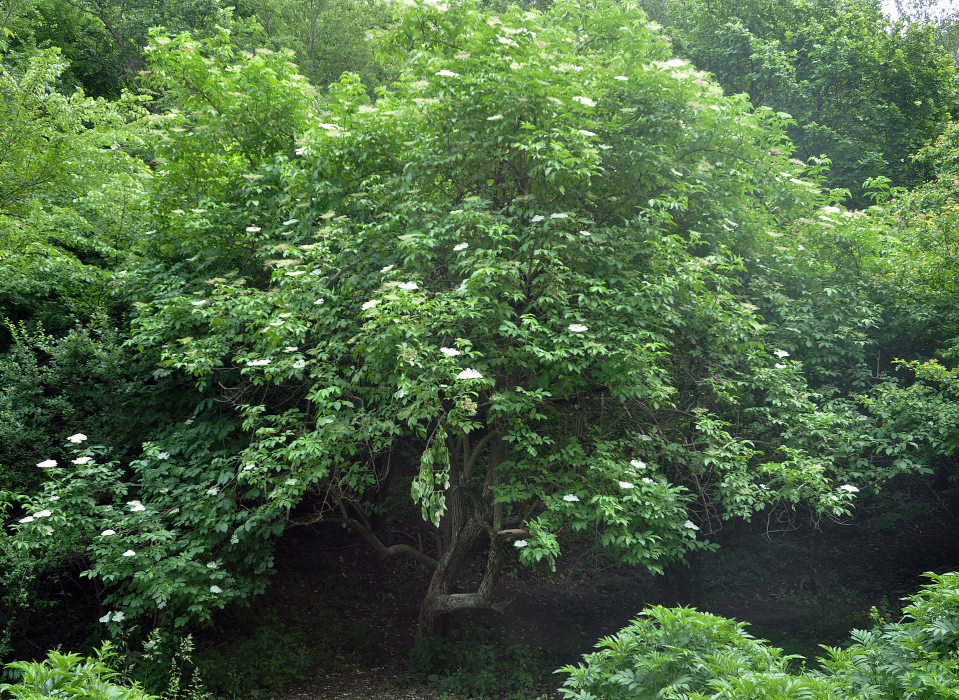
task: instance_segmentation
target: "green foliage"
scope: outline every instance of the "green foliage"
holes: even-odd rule
[[[68,96],[56,91],[57,80],[66,65],[54,50],[47,50],[25,55],[11,65],[0,63],[0,160],[0,315],[18,321],[42,322],[48,331],[59,334],[102,311],[115,311],[119,303],[112,291],[118,280],[111,269],[129,263],[129,244],[142,223],[144,165],[125,149],[142,147],[144,135],[137,121],[143,113],[133,97],[114,102],[89,99],[79,90]]]
[[[137,683],[126,683],[119,672],[110,664],[115,655],[109,643],[104,643],[94,657],[84,657],[74,653],[64,654],[58,651],[51,651],[45,660],[38,662],[15,662],[7,665],[7,669],[16,669],[23,673],[19,682],[11,684],[0,684],[0,697],[16,700],[39,700],[43,698],[75,698],[79,700],[155,700],[154,696],[147,695]]]
[[[36,463],[52,458],[62,461],[70,454],[67,443],[62,442],[64,435],[83,432],[100,444],[109,444],[117,453],[129,455],[137,453],[144,437],[143,424],[151,415],[159,417],[160,411],[154,408],[148,393],[148,367],[146,357],[136,357],[124,348],[118,331],[105,325],[105,319],[96,319],[102,322],[100,327],[74,329],[61,338],[52,337],[41,329],[31,333],[22,325],[9,327],[15,344],[0,360],[0,483],[4,488],[21,493],[32,491],[43,476]]]
[[[709,1],[674,3],[667,12],[678,53],[689,58],[699,67],[713,73],[728,92],[746,92],[754,103],[790,113],[797,121],[790,133],[802,160],[826,154],[833,163],[828,179],[830,186],[850,188],[855,194],[854,201],[861,205],[865,201],[859,186],[869,178],[885,175],[897,186],[919,185],[930,171],[909,157],[942,132],[956,107],[956,73],[949,53],[938,44],[935,28],[917,23],[891,24],[878,2],[823,0],[813,2]]]
[[[478,642],[454,642],[441,637],[428,636],[410,651],[411,674],[409,680],[428,685],[437,692],[454,694],[461,697],[476,698],[514,694],[532,687],[542,674],[541,661],[536,653],[522,645],[512,644],[508,645]]]
[[[791,658],[783,656],[779,650],[753,638],[745,632],[743,624],[688,608],[671,609],[658,606],[648,609],[617,635],[600,640],[597,645],[600,651],[584,656],[584,663],[559,669],[570,675],[561,691],[565,698],[584,700],[599,698],[606,700],[643,700],[656,698],[704,697],[714,680],[730,678],[753,679],[759,674],[786,674]],[[765,697],[747,693],[725,697]]]
[[[365,85],[372,89],[388,82],[395,74],[395,65],[384,63],[376,58],[371,36],[374,31],[386,31],[392,14],[388,6],[368,0],[346,0],[295,2],[288,0],[248,0],[242,4],[244,9],[253,12],[265,35],[263,43],[292,51],[300,70],[312,84],[323,87],[338,81],[342,74],[349,72],[359,75]]]

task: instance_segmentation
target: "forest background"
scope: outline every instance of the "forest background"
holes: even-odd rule
[[[951,561],[902,607],[883,599],[850,640],[804,665],[729,620],[687,608],[650,607],[577,663],[570,654],[553,663],[508,639],[477,640],[483,611],[504,611],[503,580],[532,580],[545,591],[566,577],[660,582],[681,601],[706,606],[718,555],[745,573],[756,550],[740,544],[744,533],[806,537],[805,586],[816,600],[834,594],[815,543],[842,543],[843,526],[903,534],[943,518],[953,530],[959,426],[959,128],[959,14],[933,5],[898,6],[895,21],[868,0],[560,1],[548,4],[252,0],[231,7],[212,0],[6,0],[0,8],[0,449],[0,660],[10,661],[0,693],[16,697],[182,695],[254,695],[290,681],[282,633],[192,649],[187,632],[205,635],[266,605],[282,548],[361,547],[397,563],[385,571],[411,625],[393,649],[410,683],[471,695],[540,693],[544,675],[563,697],[959,697],[959,583]],[[327,654],[353,626],[334,595],[317,594],[329,631],[307,644]],[[366,584],[342,557],[325,579],[348,599]]]

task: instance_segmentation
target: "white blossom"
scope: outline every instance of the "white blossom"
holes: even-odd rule
[[[544,220],[544,218],[546,218],[541,215],[534,215],[531,220],[532,223],[536,223]]]
[[[521,539],[514,541],[514,543],[513,543],[515,547],[520,548],[527,546],[527,541],[522,539]]]
[[[614,76],[613,79],[619,81],[628,81],[628,76],[619,75],[618,76]]]
[[[597,104],[593,100],[587,97],[583,96],[577,96],[573,98],[573,100],[585,106],[589,107],[593,107]]]
[[[465,250],[470,246],[467,242],[462,242],[457,244],[453,247],[453,251],[459,252]]]
[[[109,622],[111,618],[111,613],[109,612],[103,616],[99,618],[99,622],[105,624]]]
[[[260,232],[262,228],[255,226],[251,226],[246,228],[246,231],[249,232],[253,233]]]
[[[395,265],[393,264],[389,264],[391,265],[384,266],[380,271],[381,274],[385,274],[395,269]]]
[[[283,222],[282,226],[288,226],[293,225],[297,223],[299,223],[299,219],[294,218]]]
[[[447,69],[443,69],[435,73],[435,75],[443,77],[459,77],[460,74],[454,72]]]
[[[77,433],[68,437],[67,440],[72,443],[78,444],[87,440],[87,436],[81,433]]]
[[[457,374],[457,379],[482,379],[483,375],[478,371],[474,369],[468,368]]]
[[[697,525],[690,520],[687,520],[684,524],[685,527],[694,531],[699,531],[700,529]]]
[[[552,213],[550,216],[551,219],[567,219],[569,215],[565,213],[560,212],[558,213]]]
[[[27,516],[19,520],[19,522],[24,524],[28,523],[33,522],[35,518],[32,516]]]
[[[584,325],[577,323],[573,323],[568,326],[568,331],[575,333],[581,333],[587,331],[588,327]]]
[[[789,357],[789,353],[787,351],[781,350],[777,350],[773,353],[777,358],[782,358]]]
[[[841,486],[840,485],[840,489],[849,493],[857,493],[861,490],[855,486],[849,484],[845,484]]]
[[[564,495],[562,500],[566,502],[578,502],[581,500],[576,495],[572,494],[568,494]]]
[[[380,303],[380,299],[374,299],[366,302],[360,307],[364,311],[371,309]]]
[[[655,483],[655,482],[652,478],[648,477],[644,477],[643,476],[642,481],[644,484],[651,485]]]
[[[619,486],[624,489],[631,489],[635,488],[634,484],[630,482],[624,481],[619,481]]]
[[[297,483],[297,479],[293,478],[290,478],[285,481],[286,486],[287,485],[294,485]]]
[[[399,289],[410,290],[416,290],[419,288],[417,283],[413,282],[404,282],[397,285]]]
[[[165,460],[169,459],[170,455],[170,453],[164,451],[157,454],[157,459],[161,460]]]
[[[49,500],[52,502],[55,502],[60,500],[62,498],[58,495],[52,495],[54,496],[50,496]]]
[[[323,298],[318,298],[312,303],[315,305],[320,306],[318,305],[323,305],[325,303],[325,299]]]
[[[271,363],[271,359],[258,359],[254,360],[249,360],[246,362],[246,366],[250,367],[265,366]]]
[[[72,464],[83,465],[89,463],[93,458],[89,456],[83,456],[72,460]]]
[[[501,120],[505,117],[501,114],[497,114],[486,118],[487,121],[496,121]]]
[[[636,469],[643,469],[647,466],[645,462],[637,459],[630,460],[630,465]]]
[[[48,517],[52,515],[51,511],[47,509],[44,509],[34,514],[35,519],[36,518],[41,518]]]
[[[304,359],[298,359],[293,362],[292,367],[299,370],[305,368],[307,361]]]
[[[254,469],[256,465],[252,464],[248,464],[244,466],[242,470],[245,471],[249,471]]]
[[[216,585],[212,585],[209,589],[211,593],[216,594],[221,594],[223,591],[220,587]]]
[[[36,466],[43,469],[52,468],[57,466],[57,461],[53,459],[48,459],[46,460],[36,464]]]
[[[128,549],[121,555],[124,557],[132,557],[136,555],[136,553],[133,549]]]
[[[579,231],[580,236],[581,235],[587,237],[591,236],[591,232],[586,230],[583,230]]]
[[[784,369],[788,366],[786,365],[781,363],[777,363],[773,366],[777,369]]]
[[[124,620],[126,615],[121,611],[114,611],[112,618],[113,622],[120,622]]]
[[[589,137],[593,137],[597,134],[589,130],[581,129],[579,130],[578,130],[581,135]]]
[[[116,532],[112,529],[106,529],[99,535],[102,537],[106,537],[111,536],[116,534]]]
[[[206,493],[211,496],[215,496],[219,495],[220,491],[217,487],[212,487],[208,489],[207,489]]]
[[[146,510],[145,506],[138,500],[133,500],[127,503],[130,508],[131,512],[141,512]]]
[[[500,44],[507,45],[515,47],[519,47],[516,41],[507,37],[498,36],[498,41]]]
[[[461,351],[454,348],[445,347],[441,347],[440,352],[446,356],[451,357],[455,357],[461,355]]]
[[[298,350],[298,346],[287,346],[285,347],[284,348],[284,352],[289,353],[295,352]]]

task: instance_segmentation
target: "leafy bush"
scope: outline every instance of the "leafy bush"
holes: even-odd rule
[[[569,675],[559,692],[569,700],[680,698],[685,700],[786,698],[879,700],[920,699],[939,697],[959,697],[959,572],[941,575],[927,574],[934,582],[909,598],[902,622],[877,625],[872,630],[854,630],[847,648],[824,647],[827,656],[819,659],[821,670],[790,672],[788,661],[802,657],[782,655],[780,650],[748,635],[741,623],[686,608],[651,607],[618,634],[599,640],[600,651],[584,656],[584,663],[564,667],[558,671]]]
[[[77,700],[157,700],[152,696],[146,693],[137,682],[125,682],[119,671],[110,666],[110,661],[115,655],[108,641],[96,653],[95,657],[83,657],[75,653],[64,654],[58,651],[51,651],[45,660],[38,662],[16,662],[8,664],[6,668],[20,671],[22,675],[20,682],[0,684],[0,698],[18,700],[38,700],[42,698],[69,698]]]

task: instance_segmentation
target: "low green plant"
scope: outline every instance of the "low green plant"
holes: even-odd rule
[[[427,684],[440,693],[472,698],[508,695],[516,696],[531,689],[542,673],[542,665],[536,652],[522,644],[500,645],[482,642],[455,642],[442,637],[428,636],[410,652],[411,681]]]

